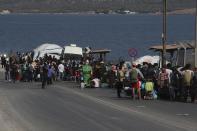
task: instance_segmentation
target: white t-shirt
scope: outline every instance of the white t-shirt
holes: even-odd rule
[[[95,84],[94,87],[96,88],[100,87],[100,83],[99,85],[100,81],[98,78],[96,78],[92,80]]]
[[[60,73],[63,73],[64,71],[64,65],[63,64],[59,64],[58,69]]]
[[[173,73],[171,69],[166,69],[166,73],[168,74],[169,82],[170,83],[171,83],[171,79],[172,73]]]

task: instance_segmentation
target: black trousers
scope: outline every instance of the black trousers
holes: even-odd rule
[[[11,74],[11,78],[14,83],[15,83],[16,79],[16,77],[17,73],[14,71],[12,71]]]
[[[195,101],[197,94],[197,87],[191,87],[191,95],[190,93],[191,97],[191,102],[195,102]]]
[[[187,102],[188,94],[192,97],[193,93],[192,92],[192,87],[190,86],[184,86],[183,91],[183,93],[184,101]]]
[[[43,76],[42,79],[42,88],[44,89],[46,85],[47,80],[47,76]]]
[[[52,77],[48,77],[47,84],[52,84]]]
[[[117,92],[117,96],[120,97],[121,97],[121,92],[123,88],[123,82],[117,82],[116,84]]]

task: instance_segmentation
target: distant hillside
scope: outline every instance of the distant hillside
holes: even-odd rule
[[[141,12],[158,12],[162,10],[162,0],[0,0],[0,10],[4,10],[7,9],[12,11],[13,12],[76,12],[93,11],[112,10],[127,9],[132,11]],[[169,11],[186,9],[187,8],[194,8],[195,4],[195,0],[168,0],[168,9]]]
[[[192,8],[188,9],[177,10],[167,13],[170,14],[195,14],[196,9],[195,8]]]

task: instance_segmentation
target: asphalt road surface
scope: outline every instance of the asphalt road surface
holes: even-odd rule
[[[120,99],[116,98],[116,91],[112,89],[87,89],[81,90],[75,83],[69,82],[57,82],[43,90],[41,87],[41,83],[25,83],[19,82],[15,83],[5,82],[1,77],[0,84],[0,131],[132,131],[130,130],[137,131],[197,131],[197,104],[174,102],[155,100],[133,100],[129,98],[122,98]]]

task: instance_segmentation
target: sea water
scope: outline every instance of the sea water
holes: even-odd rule
[[[58,44],[62,46],[68,45],[74,43],[80,46],[85,47],[89,46],[92,48],[100,49],[105,48],[111,49],[112,51],[108,57],[108,59],[130,59],[127,51],[131,48],[136,48],[138,57],[149,54],[156,55],[158,54],[148,50],[149,46],[161,44],[162,24],[162,15],[150,15],[146,14],[130,15],[79,15],[57,14],[11,14],[9,15],[0,15],[0,52],[19,51],[30,51],[40,45],[44,43],[51,43]],[[167,40],[170,44],[178,41],[189,40],[194,40],[195,22],[195,17],[192,15],[171,15],[167,17]]]

